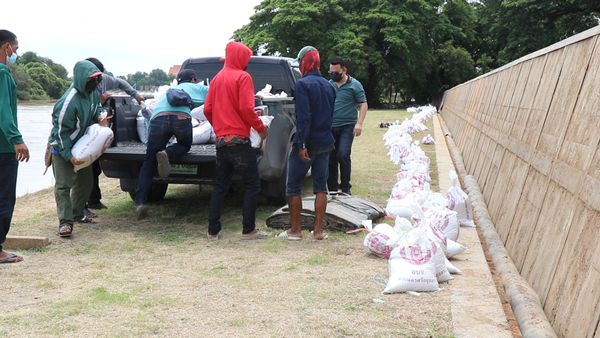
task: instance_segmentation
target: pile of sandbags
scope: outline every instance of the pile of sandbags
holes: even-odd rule
[[[391,161],[399,166],[400,171],[396,175],[397,180],[392,189],[386,208],[387,217],[395,220],[395,225],[379,224],[374,227],[367,227],[368,232],[363,243],[370,252],[378,256],[389,260],[389,281],[383,293],[390,293],[412,291],[438,291],[439,284],[451,280],[450,274],[462,273],[448,259],[465,251],[467,248],[458,243],[460,226],[473,226],[468,196],[461,190],[455,172],[451,173],[452,186],[446,194],[430,191],[430,161],[417,141],[413,141],[411,134],[428,130],[424,123],[437,112],[434,106],[424,106],[407,109],[413,114],[411,118],[390,125],[384,136],[384,143]],[[427,141],[434,141],[430,136]]]

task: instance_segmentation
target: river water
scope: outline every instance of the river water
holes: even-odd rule
[[[43,174],[45,168],[44,161],[44,157],[47,141],[52,125],[51,121],[52,105],[18,105],[18,119],[19,129],[30,152],[30,158],[29,162],[22,162],[19,164],[16,194],[18,197],[44,189],[54,185],[54,179],[51,166],[44,176]]]

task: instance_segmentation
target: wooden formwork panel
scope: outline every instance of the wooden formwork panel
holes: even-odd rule
[[[579,196],[582,200],[596,210],[600,210],[600,146],[596,150],[596,151],[586,175],[580,191]]]
[[[529,168],[522,195],[519,201],[513,222],[505,246],[518,270],[522,273],[524,263],[528,248],[531,243],[534,234],[536,230],[536,226],[543,203],[548,185],[549,179],[530,166]]]
[[[517,81],[513,85],[514,89],[512,94],[508,103],[508,108],[501,127],[501,131],[506,135],[510,135],[514,123],[523,97],[528,80],[531,69],[532,62],[525,62],[516,66],[519,68],[518,77],[514,80]]]
[[[512,137],[520,140],[524,140],[524,133],[526,129],[526,123],[531,110],[533,108],[535,99],[542,76],[547,57],[546,55],[527,61],[527,63],[531,65],[520,103],[516,110],[515,122],[513,124],[511,132]]]
[[[559,152],[558,160],[568,164],[572,167],[586,172],[588,168],[600,141],[600,42],[596,41],[595,51],[593,54],[574,109],[571,120],[568,126],[564,141]]]
[[[506,149],[501,145],[494,142],[495,145],[494,152],[489,165],[484,167],[482,172],[482,176],[484,179],[481,185],[483,188],[483,194],[485,199],[488,204],[489,202],[494,190],[495,183],[499,175],[503,176],[509,173],[504,173],[500,172],[500,167],[506,152]],[[495,221],[497,219],[491,218]]]
[[[598,248],[598,239],[600,235],[600,213],[587,207],[584,203],[579,202],[575,210],[574,217],[552,281],[547,299],[544,305],[544,310],[549,320],[553,325],[558,335],[565,337],[586,337],[588,328],[595,327],[598,318],[594,312],[589,310],[594,308],[600,301],[600,293],[591,291],[583,293],[582,289],[594,267],[600,260],[597,252]],[[593,283],[596,290],[600,290],[600,279],[596,279]],[[584,305],[579,312],[577,308],[581,306]]]
[[[480,137],[480,141],[478,146],[475,150],[474,155],[474,160],[475,166],[473,172],[473,174],[479,183],[479,184],[483,191],[482,180],[482,173],[483,167],[491,161],[491,158],[496,145],[488,136],[481,132]]]
[[[547,58],[535,99],[529,112],[525,127],[523,141],[526,145],[532,148],[536,147],[548,111],[559,77],[564,59],[564,49],[561,49],[547,55]]]
[[[479,149],[481,140],[483,137],[482,133],[477,129],[473,127],[470,137],[470,142],[465,145],[465,153],[464,162],[466,170],[469,174],[473,174],[474,172],[476,161],[480,151]]]
[[[505,198],[505,193],[511,177],[511,172],[515,162],[516,156],[508,151],[506,150],[501,162],[496,170],[492,167],[489,172],[489,176],[486,184],[490,187],[490,191],[487,200],[488,211],[493,221],[497,231],[499,230],[497,222],[499,209]]]
[[[503,96],[503,88],[505,88],[507,80],[507,70],[504,70],[489,77],[495,82],[494,89],[489,99],[490,105],[486,111],[481,122],[487,125],[491,124],[493,118],[494,112],[498,110],[498,107]]]
[[[476,117],[478,122],[485,123],[486,117],[493,108],[493,100],[496,93],[496,89],[499,85],[497,80],[498,80],[497,74],[490,76],[486,77],[487,84],[480,107],[479,108],[478,114]]]
[[[507,120],[515,92],[516,87],[518,84],[519,77],[522,67],[522,63],[508,69],[507,70],[507,81],[506,85],[503,90],[504,94],[500,103],[499,108],[494,113],[494,124],[491,126],[503,134],[508,134],[510,124]]]
[[[596,36],[576,44],[565,47],[565,60],[554,95],[538,142],[537,149],[551,158],[555,158],[564,137],[564,134],[570,121],[591,56],[596,40]]]
[[[517,209],[518,204],[523,195],[524,185],[529,169],[529,165],[518,157],[514,156],[514,162],[513,166],[507,169],[510,173],[510,177],[507,181],[507,187],[504,196],[492,196],[490,203],[496,199],[499,199],[501,203],[494,218],[495,222],[494,223],[501,240],[506,244],[510,232],[513,226],[517,227],[521,225],[513,222]],[[509,153],[507,152],[506,158]]]
[[[574,215],[576,199],[573,195],[554,182],[550,181],[531,242],[529,245],[521,273],[523,277],[527,280],[538,295],[543,306],[546,301],[552,279],[555,273],[560,256],[562,250]]]

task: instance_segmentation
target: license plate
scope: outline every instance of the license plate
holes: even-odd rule
[[[170,173],[173,174],[197,175],[197,165],[176,164],[171,164],[171,168]]]

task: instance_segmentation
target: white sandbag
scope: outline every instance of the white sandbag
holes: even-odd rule
[[[451,184],[452,184],[447,193],[448,207],[451,210],[457,212],[458,221],[461,226],[470,227],[475,227],[472,216],[472,207],[468,196],[460,187],[457,174],[453,169],[450,174]]]
[[[462,274],[463,272],[458,268],[454,265],[453,265],[446,257],[445,262],[446,267],[450,274]]]
[[[250,129],[250,134],[251,146],[254,148],[260,148],[261,144],[261,138],[259,133],[253,128]],[[269,127],[271,123],[274,118],[274,116],[259,116],[259,118],[265,126]]]
[[[105,150],[109,147],[113,140],[113,132],[110,128],[101,126],[98,124],[93,124],[86,129],[85,133],[72,147],[71,152],[73,157],[84,162],[83,164],[74,166],[74,171],[76,172],[90,165],[103,154]]]
[[[382,233],[386,235],[391,239],[395,239],[397,236],[397,234],[392,226],[388,224],[384,223],[379,223],[381,224],[377,224],[373,229],[373,232]]]
[[[405,218],[410,220],[414,212],[407,198],[403,199],[389,199],[385,210],[388,216]]]
[[[389,243],[391,238],[387,235],[383,233],[372,231],[367,234],[364,239],[363,244],[369,251],[379,257],[388,259],[393,248]]]
[[[408,232],[412,231],[414,228],[412,224],[408,219],[400,217],[396,217],[394,229],[395,233],[402,236]]]
[[[194,118],[200,122],[207,121],[207,119],[204,113],[204,105],[199,106],[191,110],[190,115]]]
[[[207,121],[205,121],[201,123],[196,127],[192,129],[192,144],[206,144],[210,142],[212,132],[212,128],[211,124]]]
[[[421,143],[423,144],[430,145],[435,144],[433,137],[429,134],[422,139]]]
[[[434,251],[434,258],[433,256],[435,266],[436,274],[436,278],[438,282],[446,282],[452,279],[450,273],[445,264],[446,256],[442,249],[440,248],[434,243],[435,248]]]
[[[196,127],[200,125],[200,121],[196,120],[195,118],[191,118],[191,120],[192,128]]]
[[[447,239],[447,244],[446,257],[450,258],[466,251],[466,247],[457,242],[453,241],[454,240]]]
[[[136,123],[138,136],[141,142],[145,144],[147,144],[148,138],[148,123],[146,118],[139,113],[136,119]]]
[[[436,246],[421,230],[416,229],[408,234],[403,242],[397,247],[392,250],[388,263],[389,275],[388,283],[382,293],[393,293],[413,291],[419,292],[436,291],[440,288],[436,276],[436,268],[434,259],[434,255]]]
[[[425,215],[426,219],[430,226],[435,227],[442,231],[446,236],[449,239],[456,241],[459,235],[459,225],[456,212],[442,207],[434,207],[425,211]]]

